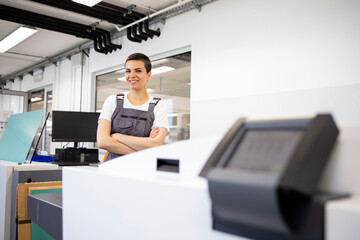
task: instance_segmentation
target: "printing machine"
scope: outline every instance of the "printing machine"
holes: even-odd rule
[[[204,239],[209,240],[213,239],[232,240],[238,239],[335,240],[349,229],[351,239],[357,239],[359,232],[351,223],[338,231],[326,227],[335,225],[347,217],[336,215],[337,206],[341,206],[343,199],[350,195],[318,192],[317,185],[339,132],[330,114],[323,114],[308,118],[254,121],[239,119],[223,138],[218,136],[183,141],[130,154],[96,166],[63,168],[63,239]],[[340,205],[332,204],[340,201]]]

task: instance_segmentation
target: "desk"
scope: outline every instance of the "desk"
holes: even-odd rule
[[[99,165],[99,167],[68,167],[63,169],[63,239],[123,239],[130,240],[134,239],[175,240],[191,239],[206,240],[247,240],[245,238],[212,229],[211,202],[209,195],[207,179],[198,176],[201,167],[207,159],[210,151],[215,142],[196,143],[183,141],[165,146],[139,151]],[[330,201],[326,203],[325,230],[326,240],[360,240],[360,233],[358,225],[360,218],[360,202],[353,202],[349,199]],[[156,158],[173,159],[174,152],[180,161],[180,173],[169,173],[156,171]]]
[[[10,240],[8,239],[16,240],[16,228],[17,226],[15,221],[16,199],[16,187],[18,183],[26,182],[30,177],[32,182],[49,181],[57,181],[61,180],[61,168],[55,164],[47,163],[32,162],[31,164],[23,164],[19,165],[16,163],[5,161],[0,161],[0,212],[3,214],[0,214],[0,240]],[[53,170],[45,174],[46,171],[44,170]]]
[[[62,239],[62,193],[43,193],[45,194],[28,195],[28,210],[27,214],[31,221],[35,223],[46,232],[55,239]]]

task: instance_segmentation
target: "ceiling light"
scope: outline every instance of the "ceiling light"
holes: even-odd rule
[[[22,26],[13,32],[5,38],[0,42],[0,53],[3,53],[10,49],[22,41],[29,37],[37,31],[35,28],[31,28]]]
[[[170,71],[175,70],[175,68],[168,66],[161,66],[161,67],[153,69],[151,72],[152,72],[152,75],[154,75],[167,72]]]
[[[31,102],[34,102],[42,100],[42,98],[38,97],[33,97],[32,99],[31,97]]]
[[[121,70],[116,71],[116,73],[119,73],[120,74],[125,72],[125,69],[121,69]]]
[[[80,4],[81,4],[91,7],[95,5],[100,2],[102,1],[100,0],[71,0]]]
[[[158,65],[169,62],[169,59],[165,58],[166,59],[155,60],[157,61],[152,61],[151,63],[153,66]]]
[[[154,75],[167,72],[174,70],[175,70],[175,68],[167,66],[162,66],[158,68],[156,68],[151,70],[152,74],[153,75]],[[122,81],[126,81],[125,76],[123,77],[117,78],[117,80]]]

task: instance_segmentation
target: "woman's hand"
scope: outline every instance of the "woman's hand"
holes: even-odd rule
[[[120,142],[111,135],[110,136],[111,126],[111,122],[105,119],[99,119],[99,122],[97,132],[97,143],[99,148],[107,150],[107,151],[119,154],[125,154],[134,152],[135,150],[128,146]]]
[[[149,135],[150,138],[154,138],[158,135],[160,130],[159,127],[153,127],[150,133],[150,137]]]
[[[167,134],[167,129],[163,127],[154,127],[151,131],[149,137],[143,137],[131,136],[119,133],[115,133],[111,134],[111,139],[117,140],[119,142],[127,146],[131,149],[137,151],[145,149],[152,147],[159,146],[163,144],[166,136]]]

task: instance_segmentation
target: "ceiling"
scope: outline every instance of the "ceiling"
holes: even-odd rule
[[[166,0],[159,0],[155,1],[147,0],[105,0],[96,5],[92,8],[66,0],[0,0],[0,41],[26,21],[35,25],[27,24],[37,28],[39,30],[33,35],[4,53],[0,53],[0,85],[17,77],[21,77],[44,65],[52,63],[80,51],[84,51],[93,46],[97,50],[97,43],[101,47],[98,50],[106,54],[112,51],[116,51],[120,50],[121,46],[112,44],[111,39],[120,35],[130,34],[129,39],[134,37],[134,32],[128,33],[131,27],[139,26],[144,20],[148,19],[150,24],[157,21],[164,21],[168,18],[189,10],[196,8],[200,11],[201,6],[212,1]],[[104,7],[109,8],[115,13],[113,19],[104,20],[99,14]],[[74,34],[67,33],[64,29],[69,29],[75,24],[76,29],[82,29],[83,32]],[[65,9],[48,5],[64,4]],[[153,36],[158,33],[148,28],[149,32]],[[72,7],[77,7],[81,9],[74,12]],[[144,30],[147,34],[146,25],[144,21]],[[95,38],[89,32],[97,34]],[[123,16],[128,19],[124,20],[120,17]],[[35,18],[30,14],[37,14]],[[13,15],[7,13],[14,11]],[[98,42],[103,40],[103,45]],[[49,27],[45,23],[51,23]],[[109,17],[108,12],[105,17]],[[23,16],[28,18],[23,20]],[[18,12],[22,10],[27,12]],[[37,17],[41,17],[40,21]]]

